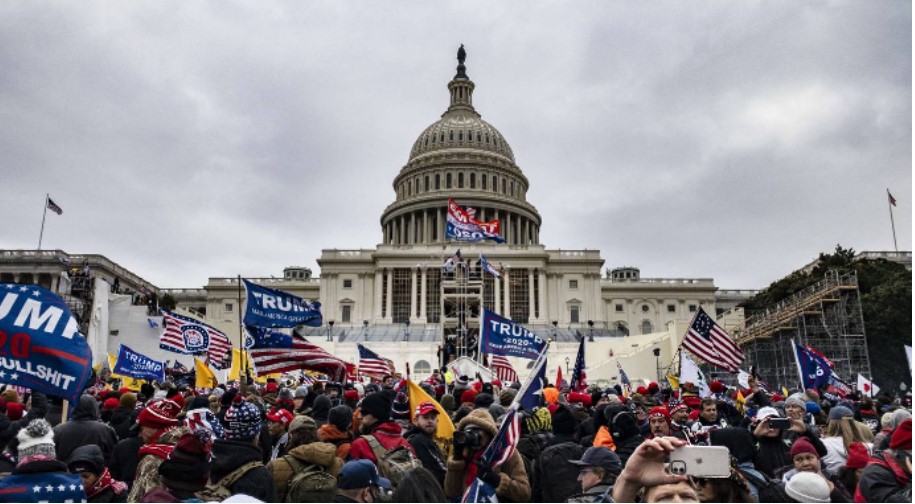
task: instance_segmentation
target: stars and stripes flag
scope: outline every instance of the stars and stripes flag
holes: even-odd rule
[[[497,433],[481,455],[479,465],[491,467],[496,467],[507,461],[513,455],[520,437],[520,420],[517,414],[517,403],[510,407],[503,420]],[[494,488],[476,477],[462,497],[462,502],[496,502]]]
[[[232,345],[228,337],[220,331],[198,320],[173,313],[162,309],[164,330],[160,336],[160,348],[180,354],[206,354],[206,362],[218,369],[225,369],[232,363],[229,357]]]
[[[587,387],[585,367],[585,339],[581,338],[576,360],[571,379],[570,387],[573,392],[583,392]]]
[[[627,375],[621,366],[620,361],[616,361],[617,367],[620,374],[620,382],[623,386],[627,396],[632,394],[632,389],[631,382]]]
[[[374,375],[378,377],[393,373],[393,367],[390,361],[381,357],[361,344],[357,344],[359,354],[358,373],[370,376]]]
[[[682,345],[693,354],[709,363],[713,364],[734,373],[738,372],[740,367],[744,360],[743,353],[730,336],[708,316],[700,306],[684,338]]]
[[[246,330],[248,334],[248,354],[258,376],[269,374],[290,372],[305,369],[327,374],[334,381],[342,381],[346,373],[346,363],[320,347],[298,337],[294,337],[275,330],[246,326]]]
[[[497,378],[503,382],[515,382],[519,381],[518,375],[506,357],[498,355],[491,355],[491,369]]]
[[[47,197],[47,208],[53,212],[59,215],[61,215],[63,211],[61,207],[54,202],[50,197]]]

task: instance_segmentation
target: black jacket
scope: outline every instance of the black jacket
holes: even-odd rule
[[[446,461],[441,452],[440,448],[433,438],[415,426],[405,435],[408,441],[413,447],[417,457],[422,463],[423,467],[432,473],[436,478],[440,485],[444,486],[444,480],[447,470]]]
[[[122,481],[128,484],[128,488],[132,488],[136,473],[137,467],[139,463],[138,451],[143,444],[143,439],[133,435],[118,442],[112,452],[111,458],[109,462],[109,470],[112,476],[115,480]]]
[[[243,465],[253,461],[262,462],[262,451],[249,441],[217,440],[213,443],[212,452],[215,458],[211,472],[211,482],[215,483]],[[266,502],[271,502],[275,497],[274,479],[271,472],[263,465],[249,470],[228,489],[234,494],[242,493],[251,496]]]
[[[130,410],[120,407],[118,407],[113,411],[108,423],[114,430],[119,440],[124,439],[131,436],[129,430],[135,421],[137,414],[134,410]]]
[[[889,454],[884,454],[874,457],[864,470],[859,482],[858,491],[864,498],[866,502],[912,502],[911,481],[911,475],[906,475],[903,467],[899,465],[899,476],[885,465],[893,465],[894,460],[886,461],[893,456]]]
[[[71,420],[67,422],[54,427],[54,437],[56,444],[56,451],[58,460],[68,460],[73,451],[78,447],[90,444],[98,445],[101,449],[106,461],[110,461],[112,452],[118,441],[117,435],[113,429],[99,420],[99,411],[96,399],[88,395],[82,395],[74,411]]]

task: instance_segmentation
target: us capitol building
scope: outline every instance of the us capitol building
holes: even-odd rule
[[[726,319],[735,316],[735,306],[756,291],[719,291],[711,278],[642,278],[637,267],[606,268],[599,251],[550,249],[540,242],[541,214],[526,197],[531,183],[519,167],[508,141],[473,106],[474,82],[467,76],[463,46],[458,54],[457,73],[447,85],[450,101],[442,117],[423,130],[412,144],[407,162],[393,178],[394,199],[380,215],[381,243],[375,248],[352,250],[324,249],[318,261],[320,275],[315,277],[307,267],[286,267],[281,278],[256,278],[255,282],[321,302],[325,326],[302,330],[308,339],[346,360],[358,362],[357,341],[392,360],[401,372],[408,362],[414,378],[423,378],[445,360],[444,347],[461,354],[471,351],[463,345],[476,339],[482,307],[511,318],[552,342],[548,375],[554,377],[557,367],[573,365],[580,337],[585,339],[589,380],[616,383],[618,360],[631,378],[658,379],[658,367],[667,367],[697,307]],[[204,288],[179,289],[158,287],[101,255],[76,255],[57,250],[0,250],[0,282],[37,283],[65,295],[83,322],[97,361],[123,344],[152,357],[189,363],[191,358],[158,350],[158,328],[152,327],[145,306],[136,306],[138,292],[174,297],[180,313],[199,318],[223,331],[238,345],[239,284],[236,278],[211,277]],[[477,221],[500,220],[503,243],[446,241],[445,237],[448,198],[475,211]],[[504,272],[500,279],[479,270],[479,254]],[[459,250],[464,262],[454,273],[443,272],[443,264]],[[73,289],[81,266],[88,266],[91,284]],[[512,358],[513,366],[524,377],[529,361]],[[118,293],[111,291],[116,278]]]

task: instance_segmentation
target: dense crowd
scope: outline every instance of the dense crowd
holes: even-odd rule
[[[519,391],[520,384],[485,383],[460,377],[447,384],[438,372],[418,386],[434,400],[411,404],[405,386],[390,376],[378,383],[345,385],[293,378],[200,390],[169,379],[133,390],[97,383],[68,411],[58,400],[33,391],[22,397],[11,387],[0,393],[0,501],[177,502],[199,501],[336,502],[458,502],[477,482],[487,485],[501,502],[911,502],[911,397],[828,397],[810,389],[785,395],[762,390],[753,379],[748,389],[736,390],[714,381],[706,398],[687,383],[676,392],[653,383],[626,394],[620,387],[575,392],[553,386],[543,387],[541,407],[520,411],[518,447],[500,465],[486,465],[482,456]],[[730,467],[725,478],[672,473],[666,461],[672,452],[685,445],[727,447]],[[456,429],[448,440],[437,434],[447,413]]]

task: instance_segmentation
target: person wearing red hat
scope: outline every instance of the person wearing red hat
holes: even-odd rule
[[[648,394],[648,390],[647,387],[643,386],[638,386],[635,392],[643,396],[644,396]]]
[[[658,393],[660,389],[658,383],[654,382],[650,382],[647,388],[649,394],[653,395]]]
[[[270,460],[274,460],[285,455],[287,450],[286,446],[289,435],[287,430],[294,417],[287,409],[274,407],[267,413],[266,417],[268,421],[267,426],[267,430],[270,436],[272,445]]]
[[[592,399],[591,395],[583,393],[577,393],[573,392],[573,393],[568,394],[567,399],[570,404],[579,404],[585,408],[590,408],[592,404]]]
[[[648,414],[650,434],[649,439],[661,437],[666,437],[670,435],[670,427],[671,419],[670,414],[666,408],[662,406],[658,406],[651,409]]]
[[[807,437],[799,437],[793,443],[790,450],[790,454],[793,464],[793,468],[784,473],[782,480],[787,483],[795,474],[802,472],[807,472],[819,475],[826,480],[829,488],[831,502],[852,502],[852,496],[841,482],[836,479],[834,475],[824,473],[821,467],[820,457],[813,444]]]
[[[419,404],[413,413],[412,428],[404,435],[413,448],[417,457],[425,468],[434,476],[440,485],[444,485],[444,481],[447,470],[447,459],[443,454],[440,447],[434,438],[437,431],[440,413],[433,402],[426,401]]]
[[[689,407],[684,403],[677,399],[673,399],[668,403],[668,407],[670,422],[669,428],[671,436],[686,440],[690,440],[689,435],[690,430]]]
[[[171,452],[178,439],[189,430],[184,427],[178,427],[178,415],[181,410],[179,405],[169,399],[161,399],[148,402],[137,418],[137,424],[139,428],[139,436],[144,442],[138,453],[139,461],[131,490],[128,496],[128,502],[137,502],[148,492],[156,488],[164,486],[159,477],[158,468]]]
[[[855,502],[911,502],[912,444],[912,421],[910,417],[901,423],[891,434],[890,449],[874,457],[863,471],[855,496]]]
[[[864,468],[868,465],[870,458],[870,454],[867,446],[862,443],[854,442],[849,445],[848,454],[845,466],[841,468],[836,475],[837,480],[843,484],[850,495],[854,495],[858,486]]]

